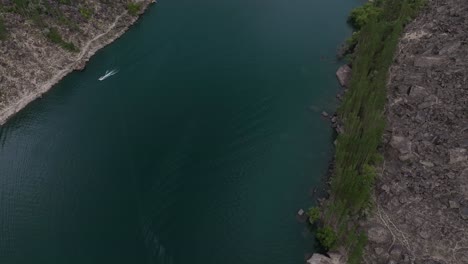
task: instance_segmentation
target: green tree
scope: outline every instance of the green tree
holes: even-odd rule
[[[316,234],[318,240],[323,247],[328,250],[333,249],[336,244],[337,240],[337,236],[335,232],[331,227],[327,226],[324,227],[319,229],[318,228],[317,234],[317,236]]]
[[[307,214],[309,218],[309,222],[312,224],[316,223],[320,218],[320,209],[317,207],[311,207],[307,212]]]
[[[378,7],[372,2],[369,2],[358,8],[353,9],[349,17],[349,21],[352,25],[354,27],[358,30],[365,26],[367,24],[373,19],[375,18],[381,13],[382,9]]]

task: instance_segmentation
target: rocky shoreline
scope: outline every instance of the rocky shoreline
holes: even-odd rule
[[[360,222],[360,228],[367,233],[368,243],[364,251],[363,263],[406,263],[459,264],[468,263],[468,80],[468,2],[460,0],[450,0],[446,1],[428,0],[426,6],[415,20],[406,26],[404,34],[400,39],[389,74],[387,86],[387,100],[385,108],[386,128],[380,150],[384,158],[383,164],[379,167],[374,194],[375,207],[369,218]],[[328,257],[316,254],[306,262],[310,264],[347,263],[340,254],[330,252]],[[337,78],[344,88],[348,87],[351,69],[346,65],[337,70]],[[343,128],[335,114],[330,118],[337,133],[341,133]]]
[[[119,38],[138,20],[138,16],[142,14],[152,1],[137,1],[140,6],[140,11],[138,15],[132,15],[127,11],[124,0],[121,4],[117,2],[110,6],[104,5],[96,1],[94,8],[95,14],[90,20],[84,21],[77,20],[79,31],[72,32],[66,28],[60,28],[66,38],[74,41],[79,49],[78,53],[67,51],[50,42],[45,39],[41,30],[33,25],[29,21],[14,14],[7,14],[5,20],[10,22],[11,31],[8,39],[0,42],[0,125],[2,125],[11,117],[30,103],[40,97],[68,74],[76,70],[83,70],[88,60],[99,50]]]

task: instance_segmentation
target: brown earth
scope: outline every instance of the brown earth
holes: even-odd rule
[[[30,18],[19,13],[0,11],[1,16],[8,31],[7,39],[0,42],[0,125],[4,123],[7,119],[47,91],[62,78],[74,70],[82,70],[89,59],[96,51],[118,38],[137,20],[137,16],[130,15],[127,11],[128,0],[103,1],[95,0],[80,0],[68,5],[60,4],[56,1],[47,1],[61,12],[68,22],[68,25],[46,15],[41,18],[47,26],[39,26]],[[70,52],[53,43],[45,37],[46,31],[52,27],[56,28],[64,40],[75,44],[79,48],[79,52]],[[93,14],[86,20],[80,13],[80,7],[87,7]],[[6,7],[14,5],[7,0],[0,0],[0,7]],[[151,1],[148,0],[139,0],[143,11]]]
[[[375,190],[376,209],[374,215],[362,226],[367,230],[369,241],[365,254],[365,263],[450,263],[457,264],[468,263],[468,62],[468,0],[428,0],[428,5],[413,22],[408,25],[400,42],[393,66],[390,71],[386,110],[387,124],[382,151],[385,159]]]

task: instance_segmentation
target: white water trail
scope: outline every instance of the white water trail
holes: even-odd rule
[[[118,73],[118,70],[114,69],[109,72],[107,69],[104,75],[98,78],[99,81],[102,81]]]

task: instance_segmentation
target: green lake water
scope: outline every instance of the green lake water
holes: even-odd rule
[[[305,254],[314,253],[314,242],[304,225],[298,222],[295,215],[299,208],[306,208],[314,202],[310,194],[313,188],[323,188],[323,177],[333,152],[332,129],[319,112],[335,110],[337,104],[335,96],[339,89],[334,73],[339,65],[335,60],[336,49],[351,32],[345,22],[350,9],[358,4],[358,0],[201,0],[162,0],[152,6],[136,25],[120,39],[97,53],[90,61],[85,71],[69,75],[41,99],[34,102],[0,128],[0,264],[42,263],[79,264],[127,263],[224,264],[288,264],[303,263]],[[117,74],[101,82],[96,79],[110,69],[119,69]]]

